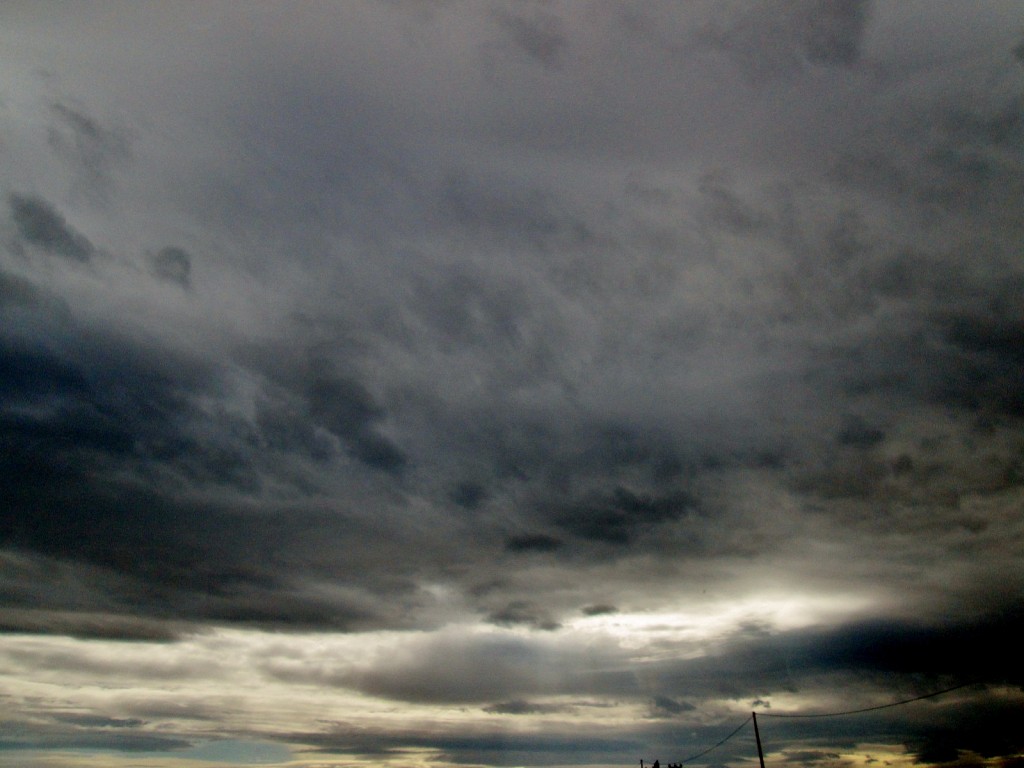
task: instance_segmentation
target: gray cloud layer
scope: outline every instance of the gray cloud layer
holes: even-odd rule
[[[994,2],[943,11],[888,2],[769,1],[754,3],[357,4],[283,16],[274,4],[185,14],[171,6],[88,5],[54,16],[20,7],[1,12],[20,44],[1,83],[0,339],[1,627],[9,632],[173,642],[213,627],[308,631],[434,630],[459,622],[494,627],[493,638],[429,636],[390,664],[331,671],[327,684],[416,705],[475,706],[489,716],[521,717],[578,710],[553,696],[651,702],[648,729],[611,735],[615,751],[670,737],[659,728],[724,698],[744,701],[843,684],[898,689],[960,682],[1020,686],[1020,668],[1005,640],[1021,619],[1024,316],[1021,312],[1024,86],[1017,5]],[[613,645],[585,650],[558,633],[578,618],[730,606],[769,589],[803,598],[856,595],[865,605],[803,629],[777,629],[740,616],[700,655],[641,665]],[[961,749],[992,757],[1022,749],[981,723],[996,699],[979,696],[959,743],[939,712],[904,738],[922,761],[941,761]],[[501,761],[485,742],[392,734],[392,745],[429,743],[455,760]],[[85,745],[68,733],[116,726],[66,716],[42,742]],[[320,673],[270,663],[270,678],[313,681]],[[893,738],[884,717],[843,738]],[[560,754],[560,735],[537,736],[537,751]],[[509,744],[508,761],[531,749]]]

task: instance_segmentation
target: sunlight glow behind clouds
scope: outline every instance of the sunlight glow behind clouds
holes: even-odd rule
[[[698,605],[672,612],[632,614],[624,613],[582,617],[566,623],[565,630],[571,633],[587,633],[614,638],[625,648],[641,650],[648,645],[660,645],[668,640],[683,646],[693,643],[706,652],[709,644],[732,633],[739,626],[759,627],[766,632],[791,630],[830,622],[840,617],[855,616],[877,605],[871,598],[852,595],[833,594],[795,597],[791,592],[747,595],[720,603],[695,601]],[[678,649],[672,649],[669,653],[678,654]]]

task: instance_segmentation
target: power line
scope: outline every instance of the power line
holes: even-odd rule
[[[742,722],[739,726],[720,741],[712,746],[696,754],[690,756],[681,761],[678,765],[681,765],[703,756],[726,743],[751,721],[752,715]]]
[[[934,697],[976,684],[976,681],[972,681],[900,701],[859,709],[827,713],[812,713],[808,714],[784,713],[758,712],[757,714],[762,717],[789,718],[819,718],[843,716],[884,709],[902,705]]]
[[[717,743],[706,749],[682,760],[677,765],[681,766],[705,755],[725,744],[757,716],[781,718],[817,718],[836,717],[874,711],[899,706],[926,699],[935,697],[977,684],[977,681],[972,681],[895,702],[858,709],[826,713],[795,714],[785,713],[754,712],[731,732]]]

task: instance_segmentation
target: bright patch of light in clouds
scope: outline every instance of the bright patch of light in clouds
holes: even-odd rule
[[[625,647],[642,647],[646,641],[672,639],[682,643],[695,642],[705,647],[716,639],[728,635],[738,624],[747,623],[761,626],[770,631],[781,631],[797,629],[860,613],[874,604],[870,598],[838,595],[796,597],[791,594],[781,595],[768,593],[752,595],[725,603],[707,602],[688,609],[669,612],[629,614],[615,613],[581,617],[565,624],[570,633],[580,631],[609,636],[621,641]]]

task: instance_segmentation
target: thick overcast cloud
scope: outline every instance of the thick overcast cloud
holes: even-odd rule
[[[381,2],[341,3],[11,3],[0,9],[0,685],[4,705],[0,763],[13,765],[180,764],[634,764],[639,758],[675,763],[716,743],[757,709],[769,761],[853,766],[871,761],[1010,765],[1024,748],[1018,731],[1024,671],[1013,646],[1024,612],[1024,7],[1010,0],[964,4],[854,0],[750,0],[746,2]],[[697,763],[731,765],[756,756],[749,727]],[[875,706],[962,685],[943,696],[845,718],[770,719]]]

